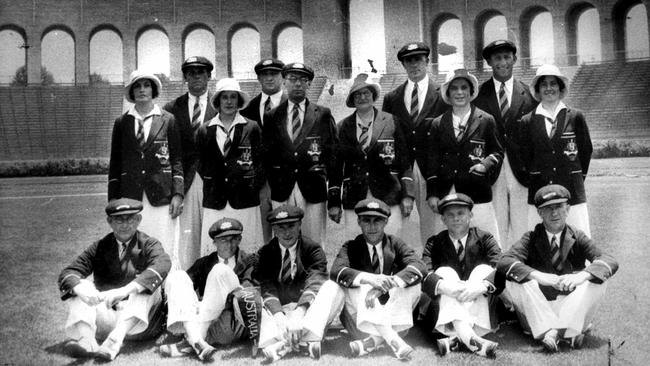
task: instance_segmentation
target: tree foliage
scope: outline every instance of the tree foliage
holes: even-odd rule
[[[10,86],[25,86],[28,84],[28,80],[26,66],[23,65],[17,69],[13,79]],[[52,73],[47,70],[45,66],[41,66],[41,85],[50,85],[54,84],[54,78]]]

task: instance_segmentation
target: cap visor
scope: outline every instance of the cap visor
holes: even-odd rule
[[[229,236],[236,235],[241,235],[242,233],[242,231],[236,230],[229,230],[221,233],[212,237],[213,239],[219,237]]]
[[[559,198],[551,200],[550,200],[536,207],[539,208],[540,208],[548,206],[553,204],[566,202],[569,200],[566,198]]]

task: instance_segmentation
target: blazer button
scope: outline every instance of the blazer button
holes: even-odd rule
[[[294,152],[294,156],[298,156],[298,153],[296,152]]]
[[[416,148],[415,147],[411,150],[416,151]]]
[[[549,180],[549,184],[553,184],[553,183],[552,179],[550,182]]]
[[[298,171],[298,169],[295,169],[294,172],[297,173]]]
[[[227,167],[227,163],[224,162],[224,166]]]
[[[454,174],[458,173],[457,172],[457,170],[454,170]]]
[[[553,168],[554,173],[556,170],[556,168]]]
[[[227,182],[228,182],[228,178],[225,178],[224,181]]]
[[[412,134],[415,135],[416,133],[415,129],[414,131],[413,129]]]
[[[144,174],[145,174],[145,170],[142,170],[141,173]]]

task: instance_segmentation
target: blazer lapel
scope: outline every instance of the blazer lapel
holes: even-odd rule
[[[510,108],[504,117],[504,121],[508,119],[512,116],[517,116],[522,105],[525,93],[524,89],[516,79],[513,79],[513,88],[512,99],[510,104]]]
[[[554,134],[551,138],[551,140],[557,141],[557,140],[561,139],[561,137],[565,128],[566,122],[568,119],[568,111],[569,110],[565,109],[561,111],[560,111],[556,117],[557,125],[556,124],[556,129]]]
[[[164,123],[161,116],[157,115],[155,115],[154,117],[153,115],[151,126],[147,140],[144,147],[144,150],[148,149],[155,140],[157,135],[159,134],[164,124]]]
[[[386,120],[386,115],[382,114],[376,109],[374,110],[375,116],[373,123],[371,140],[368,147],[368,150],[372,149],[376,145],[379,138],[381,136],[387,125]]]
[[[452,112],[450,108],[448,111],[443,114],[441,121],[441,126],[443,131],[443,135],[447,133],[447,138],[451,141],[457,141],[454,131],[452,116]]]
[[[486,83],[487,94],[488,106],[489,111],[486,111],[494,116],[495,120],[499,120],[502,119],[500,114],[500,110],[498,102],[498,97],[496,93],[495,88],[494,79],[490,78]],[[514,91],[513,94],[514,96]]]
[[[550,243],[546,234],[544,227],[540,225],[533,234],[537,236],[538,240],[535,241],[535,245],[539,253],[542,253],[543,258],[545,263],[552,265],[552,257],[551,252]]]
[[[410,111],[407,110],[404,101],[405,90],[408,80],[407,80],[397,88],[395,95],[399,98],[396,102],[396,109],[393,113],[398,116],[403,116],[407,119],[409,124],[414,123],[410,119]]]
[[[436,91],[435,89],[435,85],[431,79],[429,79],[427,91],[423,105],[421,110],[420,110],[415,122],[415,125],[418,125],[424,120],[425,116],[428,116],[430,111],[433,106],[434,96]]]
[[[385,234],[382,240],[383,263],[382,274],[390,275],[393,264],[395,257],[395,253],[393,247],[388,242],[388,238]]]
[[[315,121],[317,117],[317,112],[315,107],[307,100],[305,106],[305,111],[302,126],[298,136],[294,141],[294,146],[299,146],[309,134],[314,125]]]
[[[474,113],[476,113],[476,107],[472,106],[471,108],[470,115],[468,119],[467,125],[460,142],[464,142],[470,138],[476,130],[480,124],[477,120],[483,116],[478,115],[478,116]]]
[[[565,225],[565,228],[561,238],[560,255],[562,262],[565,262],[567,258],[570,251],[575,243],[575,239],[573,231],[568,229]]]

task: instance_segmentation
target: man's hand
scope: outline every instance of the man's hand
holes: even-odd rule
[[[374,308],[375,302],[375,300],[379,298],[384,293],[381,289],[375,288],[371,288],[368,292],[365,299],[365,303],[367,308]]]
[[[177,217],[182,213],[183,207],[183,199],[181,195],[175,194],[172,198],[169,207],[169,215],[170,213],[172,219],[176,218]]]
[[[460,293],[457,297],[457,300],[461,302],[467,302],[474,301],[478,297],[487,293],[488,290],[485,285],[481,282],[465,282],[465,288]]]
[[[593,278],[591,274],[585,271],[581,271],[576,273],[563,275],[559,277],[558,289],[562,291],[574,291],[576,287],[589,280]]]
[[[470,168],[469,173],[471,174],[473,173],[474,174],[481,175],[482,176],[486,174],[487,170],[485,166],[481,163],[477,163]]]
[[[414,199],[411,197],[403,197],[400,203],[400,210],[403,217],[409,217],[413,209],[414,203]]]
[[[382,274],[378,274],[364,273],[360,281],[361,284],[367,284],[376,289],[381,290],[382,293],[387,292],[394,287],[398,287],[396,282],[392,276],[387,276]]]
[[[439,198],[435,197],[436,196],[432,196],[427,199],[427,201],[428,205],[434,213],[438,213],[438,206]]]
[[[298,347],[298,343],[299,343],[302,336],[303,324],[303,320],[306,310],[303,306],[298,306],[287,314],[287,329],[286,338],[294,349]]]
[[[328,215],[331,220],[337,223],[340,223],[342,212],[341,208],[339,207],[332,207],[328,209]]]
[[[82,300],[82,301],[90,306],[95,306],[103,301],[103,295],[95,287],[90,281],[86,280],[81,280],[81,282],[72,289],[72,292]]]
[[[135,282],[130,282],[130,283],[122,287],[102,292],[103,300],[107,308],[111,308],[118,304],[121,301],[127,298],[131,294],[143,292],[145,288],[141,285]]]
[[[554,274],[537,271],[532,271],[529,275],[530,278],[538,282],[538,284],[546,286],[551,286],[559,290],[559,283],[560,277]]]
[[[447,280],[441,279],[438,285],[438,292],[447,296],[458,299],[458,297],[462,292],[465,288],[464,282]]]

